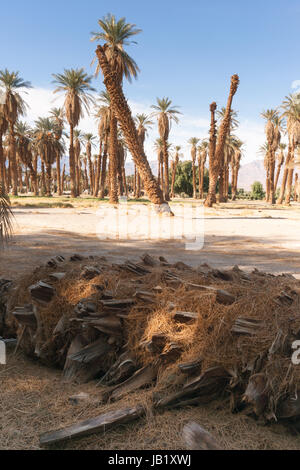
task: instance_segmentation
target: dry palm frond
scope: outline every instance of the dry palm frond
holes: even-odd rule
[[[12,224],[11,220],[12,218],[12,214],[9,203],[9,199],[4,190],[0,182],[0,247],[10,238],[12,231]]]

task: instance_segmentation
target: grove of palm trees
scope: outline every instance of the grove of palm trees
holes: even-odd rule
[[[130,22],[134,12],[128,7],[128,17],[110,13],[92,16],[95,1],[91,0],[90,11],[81,11],[80,22],[75,9],[61,11],[54,30],[65,37],[65,43],[53,38],[56,58],[49,52],[50,71],[45,78],[41,57],[46,53],[36,41],[36,64],[41,60],[41,67],[29,68],[4,56],[0,66],[0,399],[1,411],[0,450],[106,450],[110,464],[141,464],[134,456],[128,461],[122,451],[167,451],[188,451],[186,466],[195,466],[196,450],[295,450],[299,448],[300,402],[299,336],[300,280],[299,230],[300,226],[300,92],[289,93],[276,107],[287,80],[267,90],[249,67],[240,49],[244,36],[237,24],[239,43],[228,53],[234,32],[227,24],[222,36],[215,24],[224,31],[223,17],[229,17],[221,1],[204,27],[207,41],[200,52],[195,29],[180,22],[183,44],[178,42],[177,3],[168,10],[168,21],[156,37],[152,10],[146,15],[143,5],[136,9],[137,24]],[[94,31],[84,36],[92,51],[81,43],[87,20]],[[252,61],[252,43],[256,41],[251,32],[248,38],[247,61]],[[189,22],[194,25],[193,6],[179,5],[183,16],[190,7]],[[42,25],[41,42],[52,43]],[[212,7],[201,2],[203,17]],[[58,26],[66,13],[71,24]]]

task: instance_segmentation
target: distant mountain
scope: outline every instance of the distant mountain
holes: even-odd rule
[[[241,166],[239,174],[238,188],[242,188],[246,190],[246,191],[251,190],[252,183],[256,181],[260,181],[265,188],[265,178],[266,176],[264,166],[264,160],[256,160],[249,163]],[[134,165],[132,161],[126,162],[126,175],[134,175]],[[151,168],[155,175],[157,175],[157,161],[150,161]]]
[[[256,160],[241,166],[239,173],[238,188],[242,188],[247,191],[251,190],[251,187],[254,182],[257,181],[261,182],[265,188],[266,173],[264,167],[264,160]]]

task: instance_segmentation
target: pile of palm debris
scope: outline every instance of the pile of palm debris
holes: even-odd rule
[[[277,276],[255,270],[251,273],[244,272],[237,266],[229,270],[218,270],[204,264],[195,269],[181,262],[170,264],[163,257],[157,258],[145,254],[139,262],[128,261],[123,264],[111,264],[103,257],[88,257],[73,255],[68,261],[62,256],[56,256],[30,274],[12,282],[0,278],[0,336],[17,338],[17,348],[48,365],[62,368],[63,379],[83,383],[95,379],[100,387],[103,402],[120,400],[124,395],[141,388],[152,387],[153,409],[159,410],[206,403],[221,396],[228,402],[232,412],[246,412],[260,418],[264,423],[278,421],[300,428],[300,367],[292,363],[294,341],[300,340],[300,282],[288,274]],[[47,444],[82,435],[138,418],[144,411],[138,404],[135,408],[120,410],[42,437],[41,442]]]

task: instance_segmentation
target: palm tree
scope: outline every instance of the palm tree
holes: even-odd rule
[[[232,110],[230,112],[230,122],[227,136],[226,136],[222,158],[220,170],[219,183],[219,202],[227,202],[228,198],[229,182],[229,165],[233,158],[234,150],[233,141],[231,137],[232,132],[236,130],[239,124],[237,117],[238,115],[236,111]],[[222,106],[221,110],[217,111],[217,116],[221,123],[224,118],[226,113],[226,108]]]
[[[83,135],[79,129],[74,129],[74,155],[75,173],[76,183],[77,195],[79,196],[81,193],[81,169],[80,171],[81,165],[80,155],[81,153],[81,144],[83,140]],[[87,189],[89,188],[84,188]]]
[[[132,77],[137,78],[139,69],[133,58],[128,55],[124,48],[124,46],[134,43],[131,38],[142,31],[136,28],[135,24],[126,23],[126,19],[123,17],[117,21],[114,15],[109,14],[99,20],[100,32],[96,32],[92,33],[91,41],[100,41],[105,43],[105,55],[110,67],[115,73],[115,78],[122,89],[123,76],[131,82]],[[118,203],[117,170],[118,166],[117,158],[118,154],[117,133],[117,121],[115,112],[110,112],[110,137],[109,141],[110,169],[110,202],[113,204]],[[100,71],[100,62],[97,67],[96,74]]]
[[[0,103],[0,185],[1,183],[3,189],[6,190],[5,171],[4,153],[3,146],[3,137],[5,134],[8,128],[8,122],[5,117],[4,112],[4,105]]]
[[[3,247],[4,242],[7,241],[10,236],[12,232],[12,222],[11,224],[12,213],[10,207],[10,202],[8,197],[1,183],[0,184],[0,248]]]
[[[162,139],[158,138],[157,138],[154,143],[154,150],[155,150],[157,154],[158,170],[158,183],[161,188],[162,192],[163,190],[164,175],[163,160],[163,144]]]
[[[278,111],[273,109],[269,109],[262,112],[261,115],[266,121],[265,131],[267,140],[268,147],[267,162],[266,168],[267,172],[266,193],[267,193],[266,200],[272,204],[276,203],[275,202],[275,187],[274,183],[275,171],[275,154],[278,147],[280,143],[281,136],[280,131],[281,122],[281,118],[279,118]]]
[[[223,159],[224,149],[226,138],[230,130],[230,126],[232,109],[231,109],[233,98],[237,91],[239,84],[239,79],[238,75],[233,75],[231,78],[231,82],[230,91],[228,99],[225,113],[219,128],[218,136],[216,144],[215,153],[213,161],[209,160],[212,165],[209,186],[209,191],[208,196],[205,202],[205,206],[211,207],[215,199],[215,194],[217,181],[220,171]]]
[[[209,187],[208,194],[206,200],[204,204],[210,208],[216,201],[216,192],[217,174],[217,170],[215,161],[216,139],[216,132],[217,134],[215,114],[217,107],[216,103],[212,102],[210,105],[211,122],[210,126],[209,149]]]
[[[169,160],[168,151],[168,142],[172,121],[178,124],[179,120],[177,115],[181,113],[177,110],[178,106],[172,106],[172,102],[167,96],[161,99],[157,98],[157,105],[152,105],[151,108],[155,110],[151,115],[157,117],[160,137],[163,143],[164,176],[165,176],[163,185],[165,197],[168,202],[169,200],[169,169],[168,158]]]
[[[151,127],[153,123],[148,115],[144,114],[137,114],[135,118],[135,122],[137,126],[137,130],[139,139],[142,147],[144,148],[144,144],[146,135],[147,133],[147,129]],[[135,173],[137,176],[137,184],[135,192],[136,197],[140,198],[140,189],[141,185],[140,176],[137,172],[135,166]]]
[[[208,149],[208,145],[209,145],[207,140],[203,140],[199,146],[198,149],[198,166],[199,186],[199,196],[201,200],[203,198],[203,194],[204,174],[205,164],[206,162]]]
[[[91,133],[87,133],[83,135],[83,139],[85,142],[86,146],[86,150],[85,150],[87,157],[89,169],[90,185],[90,194],[93,194],[94,182],[94,174],[93,169],[91,156],[92,146],[94,146],[94,141],[96,137]]]
[[[92,77],[86,74],[83,68],[79,69],[65,69],[63,74],[53,74],[54,82],[58,86],[54,91],[54,93],[61,92],[65,93],[65,101],[64,105],[65,109],[65,114],[70,127],[70,141],[69,160],[71,183],[71,193],[72,197],[76,197],[78,193],[76,186],[75,161],[74,156],[74,129],[78,124],[83,114],[84,109],[89,113],[89,106],[93,103],[93,99],[90,93],[95,90],[91,85]]]
[[[10,72],[6,69],[0,71],[0,87],[4,89],[5,93],[4,106],[4,114],[5,118],[8,123],[9,133],[9,156],[13,179],[13,194],[18,195],[18,181],[17,168],[16,155],[15,132],[15,125],[19,117],[24,115],[26,110],[26,104],[20,94],[21,91],[31,87],[30,82],[24,80],[20,77],[19,72]]]
[[[63,133],[64,125],[65,113],[63,108],[54,108],[56,107],[52,108],[50,112],[50,116],[54,121],[56,124],[55,128],[56,132],[55,137],[59,142],[61,140]],[[57,151],[56,158],[56,175],[57,179],[58,195],[61,196],[62,194],[61,175],[60,164],[61,156],[59,151]]]
[[[175,146],[175,152],[174,157],[172,161],[172,173],[171,192],[171,198],[175,198],[174,189],[176,177],[176,174],[179,161],[180,155],[181,146]]]
[[[16,150],[16,154],[21,162],[25,165],[27,172],[27,166],[29,169],[32,183],[35,195],[38,195],[38,190],[37,173],[33,165],[33,150],[34,146],[32,140],[32,130],[26,123],[21,121],[17,121],[15,125]]]
[[[110,66],[105,53],[107,49],[108,45],[98,46],[96,52],[102,72],[104,76],[104,82],[110,97],[112,110],[117,118],[121,127],[126,143],[127,147],[131,154],[133,159],[144,182],[145,188],[151,202],[158,206],[158,210],[167,212],[171,215],[173,215],[168,205],[166,204],[156,179],[154,177],[145,153],[141,147],[134,121],[130,109],[126,100],[120,83],[115,72]]]
[[[285,158],[284,155],[284,151],[286,148],[286,144],[284,143],[280,143],[279,148],[279,152],[277,156],[277,169],[274,187],[275,194],[276,192],[276,191],[278,183],[281,170],[282,167],[284,163]]]
[[[64,149],[62,143],[57,140],[56,136],[59,131],[58,130],[56,124],[49,118],[43,118],[39,117],[35,122],[34,137],[35,146],[38,151],[42,161],[45,165],[46,169],[46,194],[49,198],[52,195],[51,190],[52,174],[51,169],[54,162],[58,153],[60,158]]]
[[[282,104],[283,113],[282,116],[286,121],[288,137],[289,139],[288,151],[280,194],[276,204],[282,204],[285,192],[286,191],[285,203],[290,204],[293,180],[294,171],[295,155],[295,151],[296,147],[300,144],[300,106],[298,102],[294,95],[290,95],[285,98]]]
[[[193,176],[193,198],[196,199],[197,197],[196,177],[196,168],[195,161],[196,163],[197,146],[200,140],[199,138],[193,137],[187,142],[191,145],[192,170]]]

